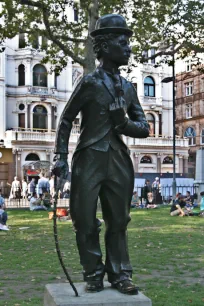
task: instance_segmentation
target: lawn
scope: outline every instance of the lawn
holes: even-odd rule
[[[169,206],[155,210],[131,210],[132,220],[128,226],[129,250],[134,273],[133,279],[145,295],[152,299],[153,306],[184,306],[188,305],[199,306],[204,306],[204,219],[197,217],[169,217]],[[25,210],[9,210],[9,224],[12,228],[9,232],[0,231],[0,306],[43,306],[43,294],[45,284],[65,282],[66,280],[58,261],[53,239],[52,226],[52,221],[48,220],[48,212],[32,212]],[[70,222],[58,222],[60,245],[65,263],[75,282],[82,281],[81,268],[75,241],[75,236]],[[103,233],[101,233],[101,243],[104,251]],[[19,229],[23,227],[30,227],[26,229]]]

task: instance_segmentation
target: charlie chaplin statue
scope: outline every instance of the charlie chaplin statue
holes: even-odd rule
[[[95,30],[90,34],[93,39],[93,45],[96,56],[100,63],[99,67],[93,72],[83,77],[68,102],[61,116],[57,132],[55,151],[57,159],[53,172],[58,176],[62,175],[66,177],[68,169],[67,159],[69,138],[73,122],[79,112],[81,112],[81,123],[79,140],[72,161],[72,169],[70,199],[70,213],[76,233],[76,238],[84,279],[87,283],[85,288],[89,292],[95,292],[103,290],[103,279],[106,272],[111,286],[126,294],[138,294],[137,289],[132,280],[132,269],[129,258],[127,242],[127,225],[130,220],[129,212],[134,183],[134,172],[128,149],[122,140],[121,135],[137,138],[146,138],[149,134],[149,127],[142,109],[138,100],[137,94],[132,84],[122,77],[118,69],[122,65],[127,65],[131,52],[129,41],[132,31],[128,28],[125,20],[122,16],[115,14],[110,14],[101,17],[97,22]],[[105,237],[106,255],[105,265],[102,260],[102,254],[99,241],[100,221],[96,218],[97,202],[99,196],[106,229]]]

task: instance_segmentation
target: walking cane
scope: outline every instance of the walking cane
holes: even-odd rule
[[[71,286],[74,292],[76,297],[78,297],[79,296],[77,290],[72,281],[67,270],[63,261],[59,245],[57,227],[57,218],[56,211],[57,207],[58,195],[63,178],[61,176],[57,182],[57,177],[55,174],[54,181],[54,187],[55,191],[54,200],[54,207],[53,224],[53,228],[55,244],[58,257],[62,268],[65,274],[67,279]]]

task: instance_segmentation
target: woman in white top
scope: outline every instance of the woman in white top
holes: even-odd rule
[[[26,181],[24,180],[26,179],[22,179],[22,195],[23,199],[26,199],[27,195],[28,186]]]

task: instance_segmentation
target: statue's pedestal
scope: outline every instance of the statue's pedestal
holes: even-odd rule
[[[44,300],[44,306],[76,306],[80,305],[95,306],[113,306],[111,305],[120,306],[152,306],[152,301],[141,293],[137,295],[127,295],[119,293],[116,289],[111,289],[109,282],[105,282],[105,288],[103,291],[96,293],[89,293],[85,292],[85,283],[75,283],[75,285],[79,294],[79,297],[75,297],[75,295],[71,287],[68,283],[56,284],[50,284],[46,285],[45,289]]]

